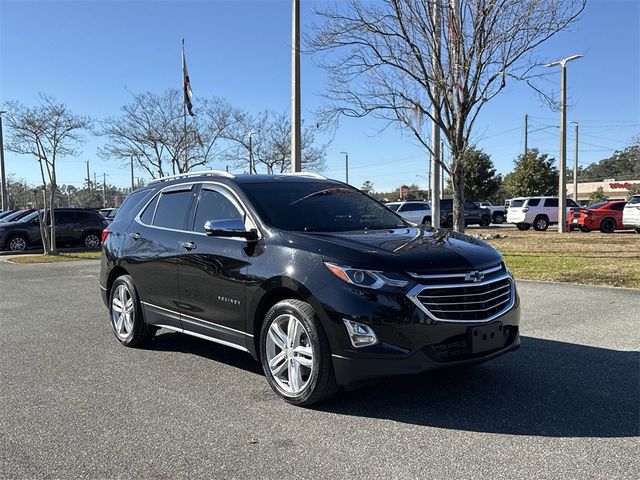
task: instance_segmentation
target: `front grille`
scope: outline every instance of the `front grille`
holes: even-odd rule
[[[510,308],[513,302],[513,286],[511,277],[506,273],[498,277],[475,284],[464,281],[446,285],[421,285],[413,298],[433,319],[447,321],[487,321],[496,317]]]

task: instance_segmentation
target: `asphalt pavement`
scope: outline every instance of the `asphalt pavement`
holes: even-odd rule
[[[293,407],[276,398],[267,385],[259,367],[248,355],[225,347],[163,330],[146,350],[121,347],[113,335],[97,287],[98,261],[87,261],[45,265],[22,265],[0,262],[0,478],[134,478],[138,479],[219,478],[313,479],[318,478],[532,478],[633,478],[640,472],[640,291],[529,282],[518,282],[522,301],[522,348],[492,362],[467,369],[455,369],[390,380],[339,396],[313,408]]]

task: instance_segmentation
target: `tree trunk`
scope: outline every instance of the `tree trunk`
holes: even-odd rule
[[[49,231],[47,223],[47,207],[46,188],[43,191],[43,213],[39,217],[39,225],[44,254],[49,256],[50,252]],[[37,200],[36,202],[36,209],[37,207]]]
[[[451,181],[453,189],[453,229],[458,232],[464,233],[465,228],[464,211],[464,204],[465,200],[464,195],[464,164],[460,155],[457,155],[453,158],[451,170]]]

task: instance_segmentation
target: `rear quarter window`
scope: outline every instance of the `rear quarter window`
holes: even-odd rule
[[[640,196],[634,196],[630,198],[627,204],[630,205],[640,204]]]
[[[138,190],[127,195],[122,204],[117,210],[115,214],[114,220],[120,220],[130,216],[134,216],[142,206],[145,201],[150,197],[154,190],[152,189],[148,189],[146,190]]]

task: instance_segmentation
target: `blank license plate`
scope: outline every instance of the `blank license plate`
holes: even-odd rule
[[[474,327],[469,327],[468,333],[470,338],[471,350],[472,354],[480,353],[499,349],[503,347],[505,342],[505,334],[503,326],[501,322],[496,322],[491,324]]]

